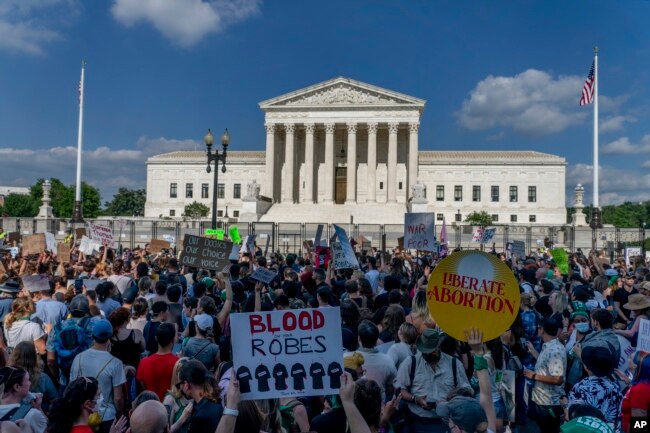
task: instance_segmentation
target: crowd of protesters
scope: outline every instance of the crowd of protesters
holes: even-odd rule
[[[467,342],[460,342],[445,334],[428,311],[426,297],[427,280],[440,259],[436,254],[412,256],[397,247],[390,254],[373,249],[357,252],[360,269],[337,269],[308,252],[265,257],[261,250],[241,255],[220,272],[183,267],[172,250],[151,253],[149,246],[124,251],[105,248],[93,255],[85,255],[73,244],[70,263],[61,263],[54,254],[25,255],[0,250],[0,317],[2,324],[0,347],[0,431],[32,433],[123,433],[128,428],[133,433],[318,432],[322,433],[409,432],[499,433],[506,432],[631,432],[631,418],[648,416],[650,408],[650,354],[636,350],[642,319],[650,319],[650,273],[643,257],[610,263],[603,254],[570,253],[569,272],[563,274],[550,255],[536,251],[526,258],[513,258],[504,252],[498,254],[519,280],[522,306],[513,324],[497,339],[484,342],[480,330],[466,329]],[[328,307],[340,306],[344,368],[339,395],[243,401],[233,367],[230,316],[245,312]],[[252,280],[249,275],[260,267],[277,271],[278,275],[269,285]],[[49,280],[48,288],[24,285],[25,277],[40,275]]]

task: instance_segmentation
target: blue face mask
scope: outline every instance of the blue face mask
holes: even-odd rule
[[[588,333],[590,329],[590,326],[588,322],[580,322],[575,324],[575,327],[577,331],[583,334]]]

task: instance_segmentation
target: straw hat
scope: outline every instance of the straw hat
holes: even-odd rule
[[[624,304],[623,307],[628,310],[642,310],[650,307],[650,297],[640,294],[633,294],[628,297],[628,303]]]

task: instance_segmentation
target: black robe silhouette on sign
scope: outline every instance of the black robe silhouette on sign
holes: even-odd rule
[[[286,368],[284,364],[276,364],[273,369],[273,376],[275,380],[275,390],[286,390],[288,387],[286,380],[289,376]]]
[[[297,363],[292,366],[291,371],[291,375],[293,379],[294,387],[295,390],[304,390],[304,380],[306,377],[306,373],[305,369],[301,364]]]
[[[330,388],[335,389],[340,389],[340,377],[342,373],[342,369],[340,364],[336,362],[333,362],[329,364],[327,372],[330,382]]]
[[[323,365],[317,362],[313,362],[310,367],[310,377],[312,377],[313,385],[313,389],[323,389],[323,378],[326,374]]]
[[[240,393],[247,393],[251,391],[250,382],[252,378],[250,370],[246,366],[242,366],[237,369],[236,375],[240,385]]]
[[[268,369],[265,365],[259,365],[255,371],[255,377],[258,381],[258,392],[266,392],[270,390],[269,384],[269,380],[271,379],[270,373]]]

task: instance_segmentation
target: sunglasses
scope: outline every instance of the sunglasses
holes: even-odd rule
[[[183,383],[187,382],[185,381],[181,381],[175,384],[175,386],[176,388],[180,390]]]

